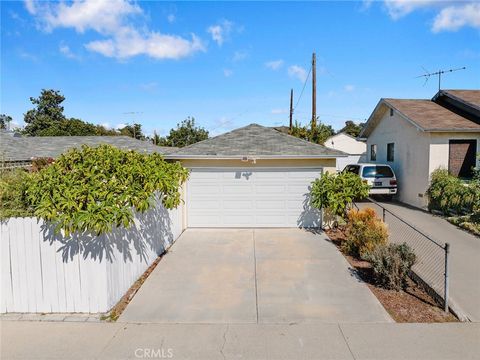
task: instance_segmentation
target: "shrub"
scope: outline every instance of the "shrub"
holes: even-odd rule
[[[4,170],[0,172],[0,219],[12,217],[24,217],[33,215],[33,210],[30,206],[25,195],[25,191],[28,177],[28,172],[23,169],[15,169],[11,170]]]
[[[357,257],[364,259],[370,253],[375,250],[378,246],[387,244],[388,238],[388,232],[386,224],[376,217],[376,214],[374,210],[370,208],[366,208],[360,211],[352,209],[348,212],[347,221],[347,239],[343,245],[344,250],[351,255]]]
[[[355,199],[362,199],[368,196],[369,190],[368,184],[364,183],[358,175],[348,172],[333,175],[326,173],[312,183],[311,192],[311,202],[312,206],[319,209],[326,208],[331,214],[340,216],[344,218],[348,207]]]
[[[188,171],[178,163],[166,163],[159,154],[143,154],[133,151],[124,151],[109,145],[102,145],[98,147],[84,146],[80,149],[72,149],[58,158],[55,162],[39,171],[30,173],[26,190],[27,197],[35,211],[35,215],[56,224],[58,230],[62,229],[67,235],[75,231],[84,232],[105,233],[117,226],[129,227],[133,221],[134,211],[145,212],[152,204],[156,193],[161,194],[162,204],[169,209],[177,207],[180,203],[180,190],[182,183],[188,178]]]
[[[394,244],[385,245],[376,247],[371,253],[369,253],[366,259],[371,262],[375,278],[377,284],[387,289],[401,290],[407,286],[407,280],[409,272],[416,260],[416,256],[412,249],[405,243],[401,244],[402,245]]]
[[[456,177],[449,174],[447,170],[443,169],[437,169],[432,173],[430,186],[427,191],[427,195],[429,199],[429,209],[442,211],[444,213],[454,212],[458,214],[468,214],[472,213],[479,208],[480,198],[480,188],[475,180],[470,184],[466,184]]]

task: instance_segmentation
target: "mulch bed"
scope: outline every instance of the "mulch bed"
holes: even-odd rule
[[[444,322],[454,322],[459,321],[452,313],[445,313],[439,305],[426,291],[411,280],[408,281],[408,286],[405,290],[399,291],[385,289],[376,285],[374,279],[372,267],[369,262],[358,259],[344,253],[341,249],[342,242],[346,240],[346,236],[342,229],[326,229],[326,233],[334,244],[338,247],[349,263],[357,272],[359,276],[368,286],[393,319],[397,322],[404,323],[421,323]]]

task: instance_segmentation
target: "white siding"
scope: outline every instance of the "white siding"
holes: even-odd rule
[[[419,207],[425,207],[427,203],[425,193],[428,187],[429,179],[429,166],[430,138],[429,134],[420,130],[403,118],[395,111],[392,117],[388,110],[367,139],[367,158],[369,162],[383,163],[388,164],[394,169],[398,182],[398,196],[401,201]],[[387,162],[387,143],[394,143],[394,162]],[[370,154],[370,147],[373,143],[377,145],[377,157],[376,161],[371,161]]]
[[[1,222],[0,227],[1,275],[0,312],[87,312],[92,313],[108,311],[157,257],[177,239],[182,230],[182,209],[166,210],[159,202],[156,207],[143,214],[136,214],[134,225],[128,229],[118,229],[107,235],[86,237],[76,235],[66,238],[53,232],[53,227],[35,218],[14,218]]]

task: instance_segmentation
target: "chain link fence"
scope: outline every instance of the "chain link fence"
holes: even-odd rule
[[[398,244],[407,243],[414,251],[417,257],[416,264],[412,267],[413,277],[418,281],[422,282],[433,291],[435,296],[443,302],[445,311],[448,311],[448,267],[449,245],[448,243],[443,244],[438,242],[380,204],[372,199],[369,199],[370,203],[363,203],[361,207],[370,207],[374,209],[379,217],[388,225],[390,242]]]

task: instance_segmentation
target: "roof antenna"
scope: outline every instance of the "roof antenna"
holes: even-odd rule
[[[431,76],[435,76],[438,75],[438,89],[440,92],[441,84],[441,78],[442,74],[454,72],[467,69],[464,65],[464,67],[446,70],[440,70],[436,72],[430,73],[432,72],[428,72],[422,65],[422,67],[425,72],[425,74],[420,75],[415,78],[425,77],[425,82],[423,86],[425,86]]]

